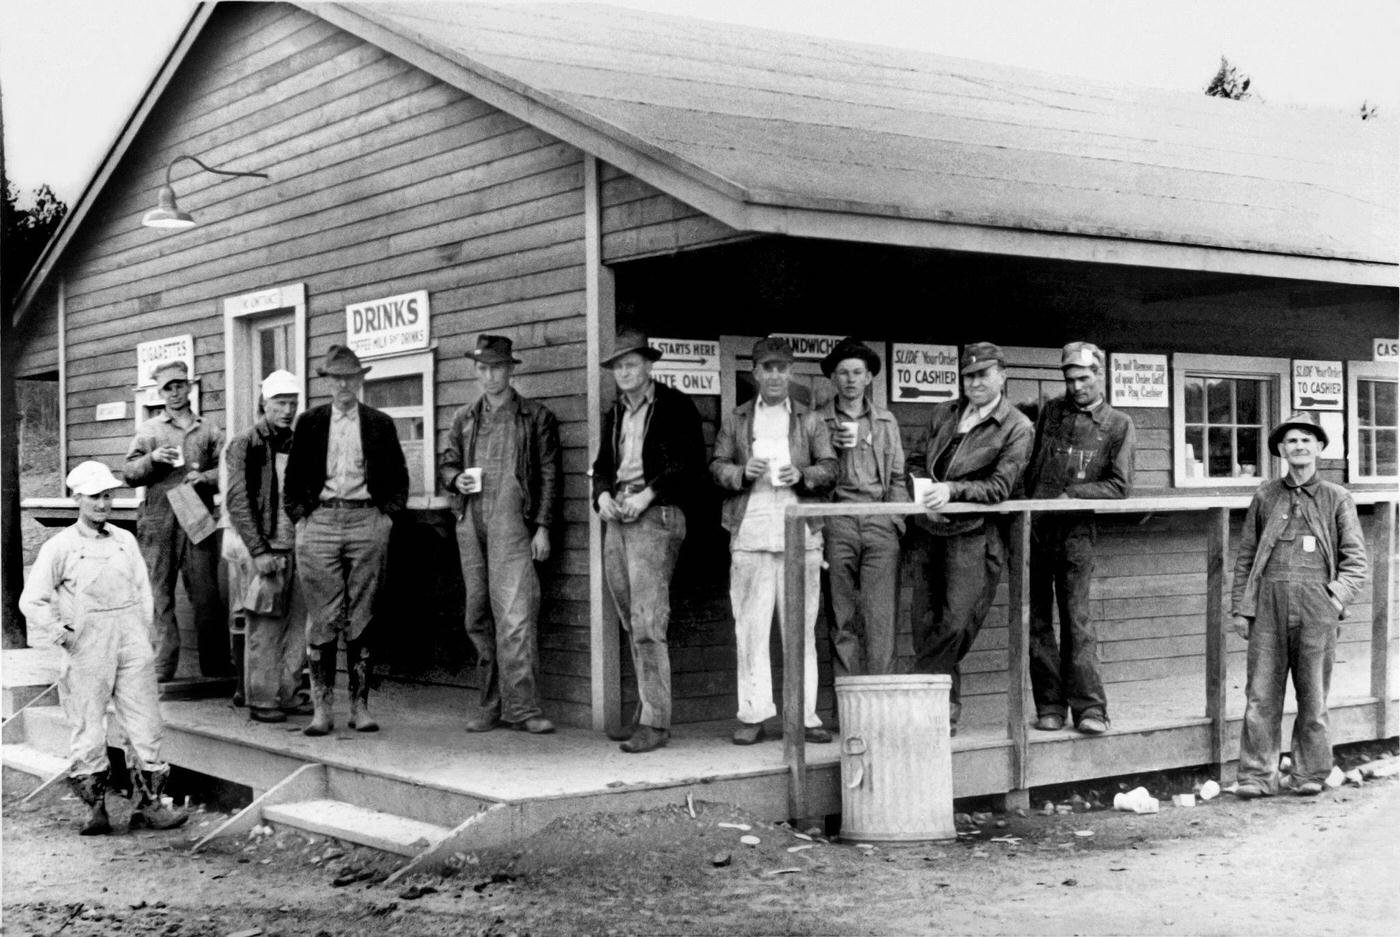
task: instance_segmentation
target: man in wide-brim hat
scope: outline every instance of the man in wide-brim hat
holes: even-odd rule
[[[295,561],[307,610],[306,627],[307,655],[315,713],[303,733],[314,737],[332,731],[337,639],[345,636],[351,728],[364,733],[380,728],[368,711],[370,648],[364,632],[372,620],[374,599],[384,575],[393,516],[406,506],[410,476],[392,417],[358,400],[367,371],[351,348],[334,343],[316,372],[330,383],[331,402],[307,410],[295,423],[284,481],[286,511],[296,524]]]
[[[1340,620],[1347,616],[1347,606],[1359,596],[1369,568],[1365,545],[1353,498],[1345,488],[1319,479],[1316,466],[1329,438],[1313,412],[1297,412],[1272,430],[1269,436],[1269,449],[1285,460],[1289,469],[1283,478],[1266,481],[1255,492],[1245,518],[1235,567],[1231,606],[1234,631],[1249,641],[1245,714],[1241,733],[1236,795],[1245,799],[1276,794],[1283,788],[1278,765],[1285,685],[1291,673],[1298,704],[1292,743],[1292,791],[1304,795],[1318,795],[1333,766],[1326,701]]]
[[[603,567],[608,590],[629,640],[637,683],[638,709],[635,718],[611,736],[621,741],[624,753],[646,753],[664,745],[670,740],[671,708],[670,662],[667,641],[671,578],[686,533],[687,511],[693,492],[703,483],[705,464],[704,442],[699,414],[687,395],[653,379],[652,364],[662,356],[643,331],[625,327],[616,337],[611,353],[600,362],[612,373],[618,392],[617,401],[603,413],[601,438],[592,473],[593,502],[604,524]]]

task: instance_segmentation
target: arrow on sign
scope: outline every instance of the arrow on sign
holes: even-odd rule
[[[658,365],[664,364],[679,365],[702,365],[708,360],[704,357],[689,357],[669,356],[658,362]]]
[[[1305,396],[1298,399],[1300,406],[1304,408],[1315,407],[1336,407],[1340,405],[1340,401],[1332,398],[1317,398]]]
[[[927,390],[919,388],[906,386],[900,388],[899,396],[903,399],[924,397],[943,398],[950,398],[954,395],[952,390]]]

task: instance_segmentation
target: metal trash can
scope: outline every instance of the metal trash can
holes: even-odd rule
[[[841,735],[842,839],[878,842],[908,842],[956,839],[953,811],[949,725],[949,675],[917,675],[843,676],[835,679]]]

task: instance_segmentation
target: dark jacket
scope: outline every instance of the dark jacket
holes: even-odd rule
[[[521,395],[512,388],[516,403],[515,424],[516,477],[522,493],[522,514],[532,531],[540,527],[551,528],[555,524],[562,487],[562,460],[557,419],[543,404]],[[484,398],[462,407],[454,413],[445,451],[439,457],[438,475],[440,484],[450,493],[455,511],[460,518],[466,500],[456,491],[455,482],[463,469],[476,464],[476,445]]]
[[[703,482],[706,463],[704,441],[699,414],[687,395],[660,382],[653,382],[654,397],[646,419],[642,450],[643,480],[656,496],[652,504],[668,504],[686,508]],[[603,414],[600,446],[592,467],[592,499],[595,510],[601,493],[613,491],[617,482],[617,466],[621,457],[624,404],[620,394],[617,402]]]
[[[1025,480],[1025,490],[1031,498],[1057,498],[1063,494],[1073,498],[1096,499],[1119,499],[1127,497],[1132,487],[1135,428],[1130,417],[1105,402],[1084,414],[1066,397],[1046,402],[1036,423],[1034,448]]]
[[[224,508],[227,519],[253,557],[270,552],[269,539],[275,534],[278,514],[282,509],[283,499],[278,487],[275,455],[280,452],[290,452],[292,436],[290,429],[278,433],[264,418],[248,431],[235,437],[229,442],[224,454],[226,481]]]
[[[332,405],[328,403],[308,410],[299,417],[293,428],[294,435],[284,482],[287,513],[296,521],[308,516],[319,506],[321,492],[326,482],[326,466]],[[409,477],[404,456],[392,417],[360,402],[358,409],[366,482],[371,501],[385,514],[395,514],[407,504]]]
[[[1328,591],[1344,608],[1339,618],[1346,618],[1346,606],[1356,599],[1366,578],[1369,565],[1353,497],[1344,487],[1314,477],[1302,486],[1299,500],[1303,520],[1309,532],[1316,538],[1318,549],[1328,569]],[[1255,617],[1259,584],[1273,549],[1288,523],[1286,509],[1291,499],[1293,486],[1285,479],[1274,479],[1261,484],[1253,496],[1245,518],[1235,565],[1232,593],[1232,614],[1251,618]]]
[[[1017,484],[1030,458],[1034,431],[1028,418],[1012,406],[1004,395],[989,417],[972,428],[959,443],[955,442],[964,401],[960,399],[937,404],[919,441],[910,453],[906,466],[908,476],[931,478],[949,485],[951,502],[997,503],[1007,499]],[[982,527],[983,518],[958,515],[950,518],[919,516],[919,524],[935,534],[948,535],[966,533]],[[945,450],[954,446],[953,453],[942,478],[934,477],[934,469]]]

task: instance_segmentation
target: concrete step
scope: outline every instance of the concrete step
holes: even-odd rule
[[[24,711],[11,725],[6,727],[5,742],[20,742],[36,750],[52,756],[68,757],[71,732],[60,707],[36,705]]]
[[[339,800],[317,799],[267,805],[262,812],[264,822],[283,825],[309,832],[357,843],[386,852],[411,857],[435,845],[452,832],[449,828],[359,806]]]
[[[40,779],[46,780],[67,769],[68,765],[67,758],[54,755],[37,749],[25,743],[7,743],[0,746],[0,761],[5,768],[16,770]]]

